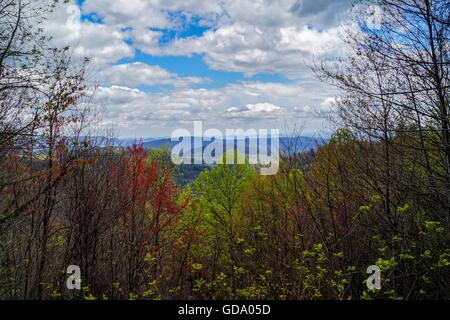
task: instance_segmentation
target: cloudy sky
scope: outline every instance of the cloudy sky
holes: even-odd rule
[[[106,128],[113,128],[118,135],[129,137],[169,136],[175,128],[192,128],[192,120],[204,120],[204,127],[221,129],[230,128],[282,128],[305,125],[304,134],[322,133],[327,127],[325,119],[338,92],[316,80],[307,67],[312,60],[340,54],[341,43],[338,38],[350,7],[350,0],[90,0],[83,0],[59,7],[49,18],[44,27],[53,36],[56,46],[70,45],[75,56],[92,58],[90,79],[100,84],[91,101],[102,110],[102,125]]]

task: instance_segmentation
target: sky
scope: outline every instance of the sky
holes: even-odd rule
[[[203,121],[204,128],[231,129],[278,129],[282,132],[302,127],[305,135],[320,134],[329,131],[328,116],[333,113],[333,104],[339,92],[315,78],[309,67],[312,62],[339,55],[343,46],[339,37],[348,18],[350,0],[89,0],[79,0],[57,7],[43,26],[56,46],[70,45],[74,57],[90,57],[89,81],[98,85],[89,103],[101,112],[100,127],[113,130],[117,136],[136,138],[170,136],[174,129],[193,129],[193,121]]]

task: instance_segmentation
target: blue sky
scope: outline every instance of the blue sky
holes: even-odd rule
[[[194,54],[191,56],[158,56],[143,54],[140,50],[136,50],[135,56],[128,58],[121,59],[117,64],[125,64],[133,62],[141,62],[152,65],[157,65],[171,72],[176,73],[180,76],[185,77],[191,76],[198,77],[205,77],[211,80],[200,85],[195,85],[194,87],[201,87],[210,89],[223,87],[231,83],[246,81],[273,82],[282,83],[292,83],[292,81],[281,74],[271,73],[260,73],[250,76],[240,72],[231,72],[211,69],[204,61],[202,54]],[[147,88],[146,90],[155,90],[155,88]]]
[[[193,126],[191,121],[202,120],[207,128],[268,128],[303,127],[305,134],[323,133],[328,130],[328,118],[333,112],[333,105],[339,95],[335,90],[319,82],[307,67],[311,61],[339,54],[342,43],[339,39],[350,5],[350,0],[327,1],[323,0],[219,0],[117,0],[113,1],[95,0],[81,0],[58,7],[44,27],[54,38],[56,45],[71,45],[75,56],[91,58],[92,81],[99,85],[90,104],[101,111],[103,119],[100,126],[105,129],[112,129],[120,136],[136,137],[167,136],[175,129]]]

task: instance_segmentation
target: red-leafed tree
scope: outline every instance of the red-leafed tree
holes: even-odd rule
[[[122,255],[125,259],[124,264],[125,272],[124,283],[127,295],[135,294],[142,290],[150,279],[154,280],[159,276],[163,263],[164,258],[170,251],[170,231],[175,227],[178,214],[186,205],[186,203],[178,204],[179,189],[174,179],[172,169],[162,165],[155,159],[151,160],[141,144],[130,147],[121,155],[120,167],[112,169],[117,181],[117,188],[121,202],[118,222],[121,227],[121,246],[125,251]],[[146,269],[146,273],[141,272]]]

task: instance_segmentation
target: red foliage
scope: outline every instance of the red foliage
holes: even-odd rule
[[[128,212],[132,212],[137,208],[142,208],[148,202],[150,191],[152,190],[158,179],[160,169],[158,163],[155,161],[149,164],[148,162],[147,155],[142,145],[134,145],[130,148],[127,148],[126,152],[123,156],[124,175],[124,179],[122,187],[122,190],[125,194],[130,204]]]
[[[127,214],[132,216],[147,211],[153,222],[150,232],[157,234],[164,228],[173,223],[178,215],[188,204],[188,199],[179,205],[178,201],[179,195],[179,190],[178,186],[174,180],[172,169],[160,165],[156,160],[149,161],[147,152],[143,148],[142,144],[138,145],[134,145],[126,150],[123,154],[121,163],[122,169],[121,181],[119,183],[119,189],[125,198]],[[119,169],[113,168],[112,174],[118,175]]]

